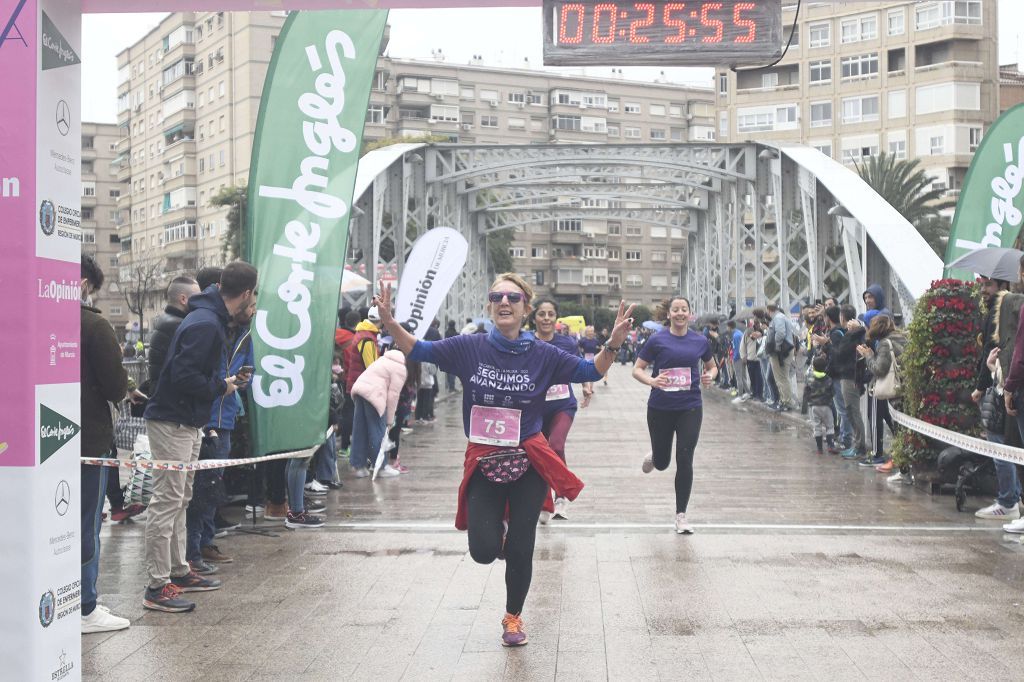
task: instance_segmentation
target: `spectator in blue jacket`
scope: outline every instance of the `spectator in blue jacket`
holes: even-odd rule
[[[881,286],[877,284],[872,284],[863,292],[862,297],[866,307],[866,312],[859,317],[863,322],[865,327],[869,328],[873,318],[878,315],[886,315],[891,317],[892,313],[886,306],[886,299],[885,294]]]
[[[189,312],[174,334],[153,395],[146,408],[147,430],[154,459],[190,463],[198,459],[203,429],[208,423],[214,401],[221,396],[230,395],[248,382],[249,374],[222,377],[222,368],[227,366],[227,333],[229,321],[246,326],[255,312],[257,270],[247,263],[235,261],[224,268],[219,287],[212,285],[189,301]],[[194,609],[196,604],[181,598],[182,592],[206,591],[220,588],[220,580],[203,578],[190,569],[186,556],[186,509],[192,494],[193,473],[170,470],[154,470],[153,493],[147,514],[145,541],[148,581],[143,604],[148,609],[169,612],[186,612]]]

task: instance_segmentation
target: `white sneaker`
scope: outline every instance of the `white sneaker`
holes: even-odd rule
[[[378,473],[378,477],[395,477],[401,475],[400,471],[389,464],[387,464],[382,467]]]
[[[732,405],[733,404],[741,404],[746,399],[742,396],[737,396],[731,400]]]
[[[304,486],[305,490],[314,493],[320,494],[325,493],[331,489],[329,487],[322,484],[316,480],[312,480]]]
[[[1020,518],[1020,514],[1016,505],[1010,508],[1004,507],[997,502],[991,505],[974,512],[977,518],[992,520],[1011,520]]]
[[[265,511],[265,507],[262,505],[255,505],[255,516],[263,515]],[[252,515],[254,511],[254,506],[247,504],[245,507],[245,511],[247,515]]]
[[[567,511],[570,501],[566,498],[558,497],[555,499],[554,508],[555,510],[553,516],[555,519],[567,520]]]
[[[1024,518],[1022,518],[1017,520],[1010,523],[1004,524],[1002,527],[1004,531],[1009,533],[1024,534]]]
[[[539,523],[542,525],[546,525],[549,521],[551,517],[551,513],[542,509],[539,516]]]
[[[126,629],[130,627],[130,620],[113,615],[106,606],[98,605],[88,616],[83,616],[81,619],[82,628],[81,632],[85,634],[114,631]]]
[[[677,513],[675,520],[675,530],[677,534],[693,534],[695,529],[687,522],[685,513]]]
[[[355,478],[364,478],[370,476],[370,473],[367,467],[352,467],[351,469],[352,473]]]
[[[643,473],[650,473],[654,469],[653,460],[653,452],[648,452],[645,457],[642,463],[642,469]]]

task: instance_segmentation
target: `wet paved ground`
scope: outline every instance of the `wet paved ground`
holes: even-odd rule
[[[993,524],[956,511],[951,496],[935,497],[814,451],[812,439],[799,418],[777,417],[757,407],[734,407],[717,388],[707,397],[690,512],[698,533],[688,537],[673,534],[672,472],[641,474],[639,462],[646,449],[645,388],[630,379],[627,367],[614,366],[608,387],[598,386],[594,404],[578,416],[567,447],[570,464],[588,485],[564,522],[553,522],[539,532],[532,589],[524,613],[530,646],[510,651],[498,646],[504,599],[503,564],[480,566],[468,558],[465,536],[452,527],[464,442],[457,402],[439,403],[437,424],[405,437],[402,458],[412,473],[374,483],[345,476],[345,489],[330,494],[327,529],[267,537],[231,534],[217,543],[237,561],[222,568],[223,590],[196,595],[197,611],[183,615],[144,612],[141,602],[143,584],[142,523],[104,527],[100,601],[133,621],[128,632],[83,636],[83,678],[93,680],[421,680],[962,679],[1024,679],[1024,546]],[[970,499],[971,511],[989,501]]]

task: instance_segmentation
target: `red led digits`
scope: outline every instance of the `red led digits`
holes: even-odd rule
[[[638,35],[638,29],[650,27],[655,22],[655,5],[651,3],[635,3],[633,7],[637,10],[646,13],[644,18],[635,20],[630,24],[629,37],[631,43],[645,43],[649,42],[648,36]]]
[[[724,22],[717,19],[709,19],[708,15],[711,10],[722,10],[722,3],[718,2],[711,2],[704,5],[701,10],[701,24],[706,27],[713,27],[716,31],[711,35],[707,35],[702,38],[702,43],[718,43],[722,41],[724,32]]]
[[[584,4],[574,3],[562,5],[561,10],[561,19],[559,27],[559,42],[563,44],[581,44],[584,32],[584,15],[585,9]],[[576,13],[576,29],[575,34],[571,35],[567,32],[567,26],[570,13]]]
[[[603,44],[615,42],[617,20],[618,16],[617,5],[609,3],[604,4],[599,4],[594,7],[593,24],[591,37],[593,43]],[[600,25],[602,13],[609,14],[610,24],[605,35],[601,35]]]
[[[668,36],[663,41],[668,44],[673,44],[685,42],[687,31],[687,27],[684,19],[672,18],[672,12],[680,12],[685,10],[685,3],[668,3],[664,5],[662,22],[665,26],[677,29],[677,34]]]
[[[750,19],[743,19],[740,13],[755,9],[755,3],[751,2],[743,2],[738,4],[734,7],[733,16],[733,23],[736,27],[747,28],[747,35],[737,36],[734,41],[736,43],[750,43],[755,42],[757,25],[755,21]]]

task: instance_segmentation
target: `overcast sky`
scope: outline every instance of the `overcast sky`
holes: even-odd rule
[[[485,65],[542,68],[541,9],[525,8],[454,10],[439,9],[421,10],[393,10],[390,14],[391,34],[388,55],[399,58],[432,59],[432,50],[442,49],[448,63],[466,63],[476,54],[483,55]],[[85,15],[83,21],[83,82],[82,119],[86,121],[116,122],[116,54],[135,42],[158,24],[164,13]],[[999,0],[999,48],[1001,64],[1016,61],[1021,26],[1024,22],[1024,0]],[[668,81],[712,86],[712,69],[664,69]],[[661,68],[624,69],[626,77],[638,80],[652,80],[660,77]],[[593,67],[585,71],[592,75],[610,75],[611,67]],[[581,73],[581,69],[563,71]]]

